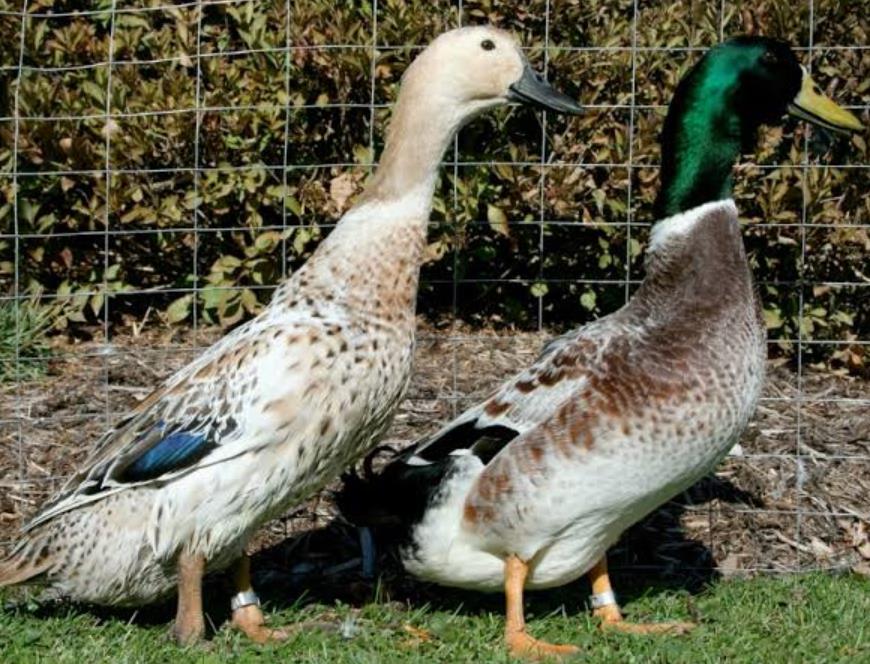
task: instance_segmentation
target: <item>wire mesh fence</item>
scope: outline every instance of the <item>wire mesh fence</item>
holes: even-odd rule
[[[711,45],[731,35],[753,30],[785,38],[842,104],[867,119],[870,106],[867,11],[862,2],[691,2],[536,0],[529,2],[323,2],[224,0],[185,2],[8,0],[1,2],[0,109],[2,204],[0,303],[22,305],[39,289],[42,303],[78,304],[66,324],[85,342],[57,345],[51,356],[63,369],[34,381],[28,368],[45,360],[23,344],[29,329],[21,306],[12,306],[14,334],[1,425],[4,539],[60,480],[93,439],[150,387],[216,337],[214,323],[231,324],[250,313],[305,257],[349,205],[376,160],[401,72],[434,33],[453,27],[491,20],[518,33],[532,62],[592,110],[582,121],[513,109],[465,128],[445,156],[432,217],[432,262],[424,268],[420,308],[428,320],[420,338],[426,379],[418,378],[392,441],[408,441],[464,408],[513,371],[547,336],[613,310],[627,300],[640,280],[657,174],[656,136],[670,95],[680,75]],[[870,340],[868,154],[863,138],[843,142],[791,125],[764,133],[758,150],[738,169],[736,195],[771,331],[772,377],[741,454],[730,457],[719,477],[760,499],[687,496],[672,509],[677,524],[736,569],[778,571],[849,565],[867,539],[870,445],[865,357]],[[666,548],[654,559],[657,564],[682,560]],[[626,554],[625,565],[645,564]]]

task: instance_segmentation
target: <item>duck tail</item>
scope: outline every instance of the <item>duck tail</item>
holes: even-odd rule
[[[18,543],[9,555],[4,559],[0,559],[0,587],[9,586],[26,583],[35,583],[40,581],[40,577],[50,569],[54,562],[50,554],[48,545],[40,538],[34,538],[28,537]]]
[[[414,465],[407,463],[408,451],[398,453],[383,445],[370,453],[364,461],[362,475],[354,470],[342,476],[342,486],[335,496],[337,506],[342,515],[354,525],[403,532],[421,518],[433,492],[437,490],[447,469],[444,463],[435,463],[427,465]],[[386,450],[393,452],[393,458],[379,471],[373,470],[373,462]]]
[[[335,501],[340,512],[348,521],[357,526],[375,527],[387,525],[398,525],[401,521],[397,510],[393,509],[392,486],[386,470],[395,463],[395,459],[391,460],[386,467],[378,471],[373,470],[373,462],[386,451],[391,451],[395,457],[396,453],[388,446],[380,446],[368,454],[363,461],[361,473],[356,467],[342,475],[342,486],[335,495]]]

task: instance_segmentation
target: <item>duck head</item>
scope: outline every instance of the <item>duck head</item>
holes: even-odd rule
[[[403,88],[444,103],[444,108],[452,108],[461,122],[487,109],[513,101],[561,113],[578,114],[583,110],[574,100],[553,88],[534,71],[523,54],[518,42],[510,33],[490,26],[476,26],[451,30],[440,35],[414,60],[403,78]]]
[[[357,203],[403,198],[411,193],[422,211],[417,217],[428,218],[430,201],[442,155],[458,129],[472,118],[488,109],[514,101],[562,113],[578,114],[583,110],[574,100],[554,89],[532,70],[517,41],[510,33],[488,26],[458,28],[439,35],[419,54],[405,71],[386,135],[385,145],[377,170]]]
[[[859,119],[824,95],[786,43],[766,37],[742,36],[727,41],[711,49],[680,82],[670,105],[662,136],[662,186],[657,204],[659,215],[669,216],[709,202],[729,197],[731,190],[731,171],[741,152],[754,150],[759,126],[781,124],[787,113],[829,130],[846,133],[862,130]]]
[[[771,38],[743,36],[733,39],[713,49],[707,57],[711,64],[710,78],[720,77],[730,89],[730,103],[735,113],[751,128],[766,124],[777,124],[786,113],[833,131],[845,133],[862,130],[862,125],[858,118],[826,97],[786,43]]]

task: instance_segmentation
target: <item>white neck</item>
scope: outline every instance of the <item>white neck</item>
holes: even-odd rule
[[[686,211],[661,220],[654,224],[651,230],[650,241],[648,252],[653,253],[660,252],[669,245],[687,236],[692,230],[697,222],[711,212],[718,209],[723,209],[736,216],[737,212],[736,205],[731,198],[722,200],[706,203]]]
[[[343,215],[333,232],[326,240],[336,241],[345,237],[351,242],[362,243],[368,237],[378,236],[392,231],[399,227],[409,227],[425,231],[430,215],[435,176],[393,197],[381,199],[377,198],[364,200]]]
[[[394,229],[399,225],[409,226],[424,234],[430,216],[432,197],[442,156],[458,128],[470,113],[457,107],[456,101],[448,96],[441,96],[422,87],[417,79],[405,80],[390,123],[385,146],[376,170],[354,207],[349,210],[340,221],[333,235],[337,235],[333,242],[338,241],[355,228],[356,242],[365,241],[366,235],[377,234],[379,229]]]

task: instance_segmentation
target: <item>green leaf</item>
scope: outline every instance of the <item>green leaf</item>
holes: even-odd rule
[[[510,233],[507,216],[499,207],[491,204],[487,204],[487,219],[491,228],[497,233],[505,237],[510,237]]]
[[[231,254],[227,254],[217,259],[211,270],[225,272],[232,272],[242,265],[242,261],[237,257]]]
[[[167,320],[171,325],[185,320],[189,315],[192,301],[192,295],[188,294],[177,299],[170,304],[166,311]]]
[[[370,147],[358,144],[353,147],[353,155],[356,163],[365,164],[371,164],[373,161],[373,153]]]
[[[833,320],[840,323],[850,326],[854,325],[854,315],[848,312],[844,311],[836,311],[832,316]]]
[[[285,199],[285,204],[288,210],[299,218],[303,215],[303,210],[297,199],[292,196],[287,195]]]
[[[599,214],[603,213],[604,206],[606,199],[606,194],[604,190],[598,189],[592,190],[592,197],[596,205]]]
[[[105,104],[105,88],[96,84],[92,81],[84,80],[80,86],[82,91],[92,97],[98,104],[103,105]]]
[[[19,214],[21,218],[25,220],[28,224],[32,224],[38,212],[40,207],[38,203],[35,203],[29,199],[25,198],[19,198]]]
[[[783,320],[780,312],[778,308],[774,308],[772,309],[764,309],[763,314],[765,324],[767,329],[771,330],[781,328],[783,324]]]
[[[280,233],[276,231],[271,231],[260,234],[255,241],[255,247],[262,253],[266,253],[272,251],[276,245],[281,241]]]
[[[205,288],[199,291],[201,300],[205,309],[217,309],[221,304],[223,299],[225,299],[227,291],[221,288]]]
[[[240,300],[242,305],[247,312],[254,315],[259,309],[259,304],[253,291],[249,289],[244,289],[241,293]]]
[[[90,306],[91,310],[95,316],[99,316],[102,310],[105,298],[103,293],[95,293],[90,299]]]

